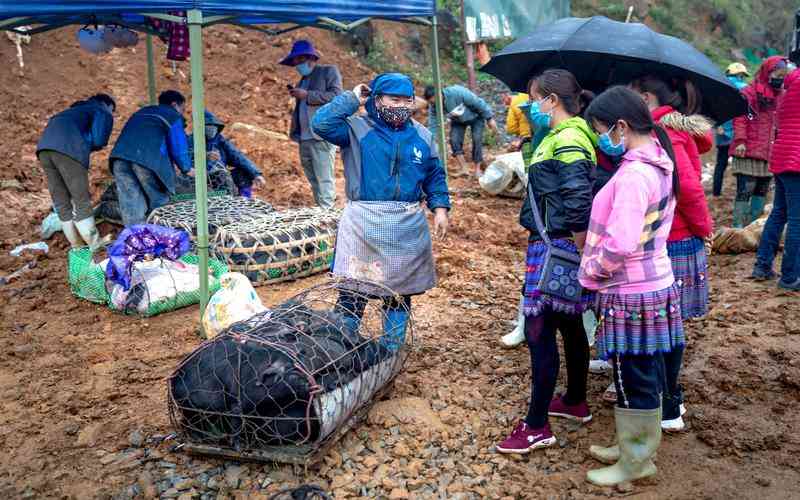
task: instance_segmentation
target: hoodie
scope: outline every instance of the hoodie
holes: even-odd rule
[[[786,58],[781,56],[774,56],[767,59],[761,66],[752,83],[742,90],[743,95],[747,100],[752,114],[738,117],[734,119],[734,139],[731,145],[730,152],[732,156],[768,161],[775,137],[777,127],[776,120],[776,109],[783,90],[775,90],[769,84],[769,76],[782,62],[786,62]],[[746,152],[742,155],[736,154],[736,148],[740,145],[746,145]]]
[[[413,203],[425,201],[430,209],[441,208],[450,208],[450,203],[446,175],[441,164],[433,136],[424,126],[410,119],[398,129],[392,128],[378,114],[374,98],[380,94],[414,96],[413,84],[407,76],[395,72],[377,76],[370,86],[372,94],[365,104],[366,116],[358,116],[359,100],[352,91],[343,92],[316,112],[311,123],[313,131],[325,140],[342,148],[346,194],[349,201],[397,201]]]
[[[675,169],[679,179],[680,188],[675,216],[669,236],[669,241],[679,241],[692,237],[705,238],[713,232],[713,220],[710,213],[701,180],[702,174],[702,164],[700,155],[709,151],[713,145],[712,132],[713,125],[711,121],[699,115],[685,116],[667,105],[653,110],[653,120],[664,127],[672,143],[676,161]]]
[[[729,146],[733,139],[733,119],[718,125],[723,129],[724,133],[715,135],[715,142],[718,147]],[[747,84],[743,77],[738,75],[730,75],[726,77],[739,91],[743,90],[747,85]]]
[[[666,152],[656,140],[651,145],[626,152],[615,175],[599,192],[593,202],[589,227],[578,279],[585,288],[605,293],[631,294],[652,292],[665,289],[674,283],[671,264],[666,247],[667,239],[675,211],[676,203],[672,190],[673,164]]]

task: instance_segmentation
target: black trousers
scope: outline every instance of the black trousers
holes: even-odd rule
[[[560,362],[556,336],[557,329],[562,334],[567,368],[567,390],[563,401],[569,405],[576,405],[586,400],[589,353],[589,347],[581,316],[548,311],[536,317],[526,317],[525,322],[526,337],[530,352],[532,368],[532,382],[530,402],[526,422],[532,428],[542,428],[548,423],[548,411],[550,403],[553,398],[559,371]]]
[[[617,405],[621,408],[649,410],[659,408],[662,404],[662,389],[665,378],[663,357],[659,352],[654,355],[616,355],[611,358],[613,370],[614,383],[617,393]]]
[[[737,189],[736,200],[739,201],[749,202],[752,196],[757,196],[766,197],[769,191],[771,177],[756,177],[744,174],[737,174]]]
[[[724,174],[727,168],[729,161],[729,145],[722,146],[717,146],[717,151],[716,162],[713,179],[713,196],[720,196],[721,194],[724,178]]]

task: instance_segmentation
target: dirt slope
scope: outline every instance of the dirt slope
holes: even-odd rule
[[[340,443],[320,467],[305,470],[249,464],[243,469],[222,461],[188,457],[156,439],[131,445],[130,433],[139,430],[146,439],[169,434],[164,381],[182,357],[197,347],[197,310],[192,308],[146,320],[124,317],[72,297],[66,282],[65,241],[57,235],[50,257],[38,260],[38,268],[0,291],[0,450],[0,498],[130,498],[153,489],[177,498],[180,485],[185,498],[266,498],[266,493],[286,485],[311,481],[335,491],[337,497],[400,498],[591,498],[634,495],[638,498],[796,498],[799,487],[800,419],[794,409],[800,400],[800,305],[797,295],[777,293],[773,285],[746,281],[753,255],[712,257],[713,309],[706,320],[688,324],[689,345],[683,379],[687,392],[689,433],[665,437],[658,458],[659,476],[632,489],[599,489],[584,483],[584,472],[595,465],[586,453],[590,444],[608,442],[613,434],[613,409],[599,402],[607,377],[590,379],[590,402],[596,420],[582,430],[557,421],[553,423],[561,446],[522,458],[498,456],[492,449],[524,411],[529,381],[528,354],[524,348],[510,351],[499,348],[496,339],[508,330],[517,302],[526,234],[516,223],[519,201],[485,197],[470,180],[453,181],[453,231],[447,242],[435,244],[441,286],[415,302],[416,349],[390,398],[421,397],[433,411],[401,418],[374,418]],[[50,203],[33,156],[36,139],[49,114],[96,90],[110,91],[120,100],[120,116],[128,116],[145,96],[143,50],[129,51],[98,57],[79,53],[69,32],[37,37],[26,53],[26,78],[9,71],[0,73],[0,137],[7,153],[0,161],[0,178],[20,180],[25,191],[0,190],[5,215],[0,222],[0,274],[8,274],[26,261],[7,256],[14,243],[36,240],[36,225]],[[294,76],[273,64],[289,47],[270,45],[262,36],[219,28],[208,36],[208,102],[222,117],[284,131],[287,102],[283,88]],[[277,205],[299,205],[311,202],[292,145],[238,135],[234,138],[263,168],[270,186],[258,195]],[[323,34],[315,37],[326,56],[341,64],[347,88],[369,73]],[[266,305],[275,304],[322,277],[258,290]],[[175,86],[188,92],[188,82],[164,64],[159,69],[159,87]],[[106,177],[104,156],[94,157],[93,181],[98,191]],[[712,202],[717,221],[726,222],[731,198]],[[442,421],[446,432],[428,432],[416,417]],[[8,66],[15,61],[13,47],[2,40],[0,54]]]

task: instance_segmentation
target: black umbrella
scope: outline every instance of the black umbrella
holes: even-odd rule
[[[527,82],[534,75],[549,68],[562,68],[572,72],[584,88],[599,92],[613,84],[626,84],[636,78],[652,72],[669,77],[685,78],[691,80],[701,92],[703,100],[702,113],[720,123],[747,112],[747,102],[711,60],[691,45],[677,38],[657,33],[643,24],[617,22],[601,16],[589,18],[565,18],[538,28],[507,46],[482,67],[481,71],[492,75],[505,83],[514,91],[527,92]]]

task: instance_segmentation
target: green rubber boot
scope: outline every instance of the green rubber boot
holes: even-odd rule
[[[589,452],[592,457],[598,461],[605,464],[611,465],[617,462],[620,457],[620,452],[618,443],[608,447],[604,447],[595,445],[590,445]]]
[[[763,215],[766,202],[766,197],[762,196],[755,196],[755,195],[751,197],[750,208],[750,212],[751,222],[755,221]]]
[[[746,201],[735,201],[733,213],[733,228],[742,228],[746,226],[750,223],[750,215],[751,211],[750,204]]]
[[[587,472],[587,479],[590,483],[600,486],[613,486],[621,483],[649,477],[656,474],[657,469],[652,460],[659,446],[661,439],[661,408],[650,410],[643,410],[615,408],[615,420],[619,450],[619,460],[612,466],[594,470]]]

